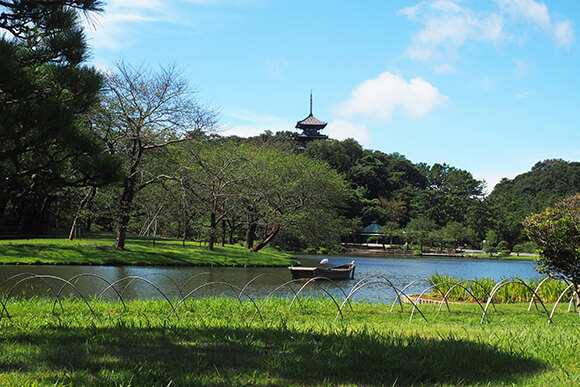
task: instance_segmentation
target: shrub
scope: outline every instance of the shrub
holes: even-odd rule
[[[501,251],[504,250],[508,250],[509,248],[508,242],[504,240],[502,240],[497,244],[496,248]]]

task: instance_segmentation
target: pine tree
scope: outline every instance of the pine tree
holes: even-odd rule
[[[37,233],[45,231],[46,217],[57,192],[65,187],[100,185],[112,180],[117,166],[114,160],[103,151],[103,145],[93,132],[85,115],[98,101],[103,82],[102,76],[93,68],[82,64],[87,58],[87,47],[83,30],[80,24],[79,13],[84,12],[87,16],[102,9],[100,1],[88,0],[45,1],[39,0],[13,0],[0,2],[0,28],[3,32],[0,41],[0,128],[0,229],[7,224],[17,225],[22,233]]]

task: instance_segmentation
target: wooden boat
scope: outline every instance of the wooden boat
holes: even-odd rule
[[[317,277],[321,277],[332,280],[341,280],[354,279],[355,264],[353,260],[351,263],[328,268],[293,266],[288,267],[292,274],[293,279],[311,279]]]

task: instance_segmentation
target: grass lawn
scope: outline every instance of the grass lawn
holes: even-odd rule
[[[126,241],[126,250],[117,250],[112,248],[114,244],[114,236],[105,235],[71,241],[65,238],[28,239],[12,240],[0,240],[0,264],[89,264],[100,265],[190,265],[243,266],[285,266],[289,264],[290,255],[271,249],[265,249],[256,253],[237,245],[221,247],[217,245],[214,251],[210,251],[196,243],[190,242],[183,246],[181,241],[165,239],[157,240],[154,245],[152,241],[141,238],[131,238]]]
[[[5,305],[13,318],[0,318],[0,385],[267,385],[530,385],[534,386],[579,385],[580,316],[559,309],[552,325],[547,326],[545,315],[522,304],[502,304],[491,314],[489,323],[480,324],[481,312],[475,304],[453,305],[451,311],[438,313],[435,305],[422,305],[422,310],[429,322],[417,316],[409,323],[410,306],[403,311],[389,312],[389,305],[358,303],[344,312],[344,318],[335,323],[336,307],[329,299],[304,299],[289,310],[290,300],[268,299],[260,310],[261,314],[252,320],[256,308],[253,302],[222,298],[190,300],[177,309],[178,316],[167,316],[171,309],[167,301],[131,301],[124,310],[121,303],[103,302],[95,304],[95,316],[81,301],[69,300],[52,315],[52,300],[39,298],[31,300],[9,300]]]

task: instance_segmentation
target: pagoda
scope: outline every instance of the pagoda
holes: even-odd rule
[[[312,113],[312,93],[310,93],[310,114],[306,118],[302,120],[297,122],[296,127],[297,129],[301,129],[303,133],[296,135],[296,140],[300,142],[301,146],[300,147],[301,151],[305,149],[308,143],[314,140],[325,139],[329,136],[322,134],[318,132],[326,127],[327,123],[316,118]]]

